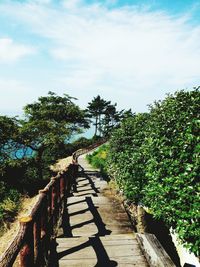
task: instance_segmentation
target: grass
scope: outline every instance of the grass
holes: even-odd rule
[[[106,171],[106,162],[108,149],[108,145],[106,144],[105,144],[101,146],[91,154],[88,154],[86,157],[86,158],[91,165],[95,168],[99,169],[101,173],[101,174],[105,180],[109,180],[109,178]]]
[[[26,196],[22,197],[21,202],[20,200],[21,206],[20,205],[19,208],[20,210],[12,220],[14,222],[10,223],[5,223],[1,229],[0,230],[0,254],[2,254],[12,241],[17,234],[19,230],[19,218],[28,216],[33,208],[38,199],[38,195],[35,196],[31,198]],[[51,166],[50,168],[55,172],[61,171],[65,169],[67,165],[69,165],[72,161],[72,157],[62,159],[58,160],[56,164]],[[13,209],[12,208],[13,203],[8,201],[7,206],[8,210],[9,208]],[[16,264],[13,266],[17,266],[17,262]]]
[[[22,203],[21,210],[16,217],[13,223],[10,224],[6,231],[2,232],[2,236],[0,238],[0,254],[2,254],[11,242],[18,232],[19,228],[19,218],[24,217],[29,215],[32,209],[38,198],[38,195],[32,198],[24,197]]]

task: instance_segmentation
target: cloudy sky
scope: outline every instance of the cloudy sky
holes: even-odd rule
[[[14,115],[21,114],[23,106],[36,100],[39,96],[47,94],[50,90],[60,94],[67,93],[78,98],[77,104],[84,108],[95,95],[99,94],[104,98],[118,104],[119,109],[130,108],[136,112],[142,112],[147,110],[147,105],[158,99],[163,99],[166,93],[185,88],[189,90],[196,86],[200,85],[200,20],[199,16],[200,8],[200,2],[192,0],[125,0],[110,0],[104,1],[82,0],[0,0],[0,115]]]

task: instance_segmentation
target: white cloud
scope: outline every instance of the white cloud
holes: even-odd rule
[[[51,2],[51,0],[32,0],[32,2],[39,4],[50,4]]]
[[[82,1],[80,0],[63,0],[62,3],[63,7],[64,7],[70,10],[72,9],[76,9],[78,7],[82,4]]]
[[[83,1],[61,1],[62,5],[54,5],[47,1],[37,0],[19,4],[0,4],[0,11],[26,26],[35,36],[49,40],[46,48],[55,61],[63,63],[63,72],[56,77],[58,86],[69,87],[76,93],[78,89],[78,97],[86,99],[99,93],[114,101],[119,102],[121,107],[131,106],[138,111],[144,110],[145,105],[156,99],[163,97],[164,93],[186,87],[191,87],[200,82],[200,25],[192,25],[188,22],[192,14],[183,14],[178,17],[172,16],[164,12],[151,11],[133,6],[121,7],[110,9],[101,4],[86,5]],[[40,3],[46,1],[46,6]],[[46,79],[48,88],[48,76]]]
[[[33,48],[26,46],[22,44],[15,43],[12,39],[8,38],[0,38],[0,63],[6,63],[15,61],[23,57],[34,53],[35,51]]]
[[[17,114],[22,113],[22,109],[25,104],[29,103],[29,102],[32,97],[33,88],[32,88],[22,81],[11,79],[13,80],[5,79],[1,77],[0,78],[0,90],[1,100],[2,98],[0,109],[1,113],[0,115],[7,114],[14,116]]]

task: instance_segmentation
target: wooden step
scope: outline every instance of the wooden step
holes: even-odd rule
[[[103,237],[94,237],[86,238],[82,237],[78,238],[58,238],[57,241],[58,245],[57,250],[59,262],[59,266],[95,266],[98,262],[98,266],[137,266],[144,267],[148,266],[140,248],[133,234],[114,235]]]
[[[147,263],[133,232],[128,216],[120,202],[113,197],[108,197],[102,194],[105,190],[110,190],[107,183],[100,176],[97,171],[92,168],[86,161],[84,157],[79,157],[79,163],[86,170],[79,173],[80,175],[76,180],[77,186],[75,192],[72,192],[72,196],[67,199],[66,209],[63,215],[62,225],[58,232],[56,252],[57,260],[52,266],[63,266],[100,267],[129,266],[148,267]]]
[[[82,197],[69,197],[67,203],[66,218],[63,218],[62,227],[59,231],[58,236],[62,236],[65,231],[65,236],[92,236],[97,235],[102,236],[108,234],[113,234],[128,233],[132,232],[132,227],[126,212],[119,202],[108,198],[103,196],[95,197]]]

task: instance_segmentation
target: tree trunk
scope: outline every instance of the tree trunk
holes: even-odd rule
[[[97,127],[98,117],[96,115],[95,122],[95,132],[94,136],[98,135],[97,134]]]
[[[44,148],[39,148],[41,149],[38,149],[37,161],[37,165],[39,178],[41,181],[43,178],[43,170],[42,161],[42,157],[44,150]]]
[[[101,128],[101,114],[99,114],[99,127],[98,128],[99,132],[99,136],[101,136],[102,129]]]

